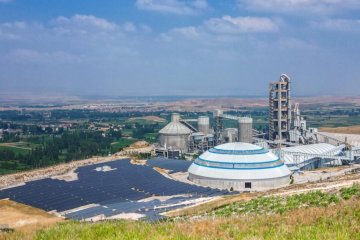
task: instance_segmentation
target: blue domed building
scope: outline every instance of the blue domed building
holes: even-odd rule
[[[197,158],[191,165],[188,170],[189,174],[189,180],[200,185],[223,189],[231,189],[241,191],[259,191],[287,186],[289,184],[291,172],[281,159],[266,149],[260,147],[249,143],[234,142],[220,145],[210,149]]]

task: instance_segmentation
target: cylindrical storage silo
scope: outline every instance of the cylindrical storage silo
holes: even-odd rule
[[[182,152],[187,152],[188,149],[188,145],[189,137],[192,132],[190,129],[180,122],[180,115],[176,113],[174,113],[171,118],[171,122],[164,127],[164,128],[159,131],[159,140],[160,146],[166,148],[166,149],[179,150]]]
[[[207,116],[200,116],[198,119],[198,131],[204,133],[204,134],[208,134],[209,132],[210,127],[209,124],[210,124],[209,117]]]
[[[252,143],[252,135],[253,137],[252,131],[252,127],[253,119],[249,117],[240,117],[238,120],[238,141],[241,142],[248,143]]]

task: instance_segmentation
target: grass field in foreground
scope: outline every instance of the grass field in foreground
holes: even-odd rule
[[[40,239],[140,239],[305,239],[360,239],[360,188],[357,184],[348,188],[344,188],[337,193],[328,193],[314,192],[286,197],[275,197],[255,199],[245,203],[237,203],[217,209],[206,217],[198,219],[190,219],[172,220],[156,223],[121,221],[114,221],[95,223],[89,223],[67,222],[39,232],[35,238]],[[284,207],[286,211],[278,211]]]
[[[360,239],[360,201],[357,199],[348,201],[329,208],[319,207],[294,210],[286,214],[237,216],[209,218],[208,219],[158,223],[154,224],[143,222],[129,222],[123,221],[94,223],[96,224],[70,222],[62,224],[41,232],[37,235],[37,239],[129,239],[305,239]]]

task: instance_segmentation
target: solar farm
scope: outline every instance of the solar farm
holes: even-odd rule
[[[77,175],[77,180],[67,181],[49,178],[28,182],[24,185],[0,190],[0,199],[6,198],[48,211],[55,211],[65,217],[80,220],[92,220],[97,217],[103,219],[110,218],[125,214],[135,214],[141,218],[143,217],[151,221],[163,218],[162,213],[174,209],[192,205],[200,201],[204,201],[215,196],[230,194],[228,191],[197,186],[174,180],[164,176],[152,168],[156,167],[167,169],[171,173],[188,171],[187,170],[191,162],[176,160],[162,159],[156,159],[148,160],[145,165],[137,165],[131,164],[129,159],[127,159],[80,167],[74,171]]]

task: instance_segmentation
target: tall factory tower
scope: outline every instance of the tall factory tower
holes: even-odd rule
[[[289,131],[291,128],[292,117],[291,114],[291,108],[290,83],[291,83],[290,79],[286,74],[282,74],[279,81],[270,83],[269,92],[269,140],[288,140],[289,136]]]

